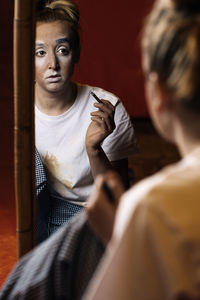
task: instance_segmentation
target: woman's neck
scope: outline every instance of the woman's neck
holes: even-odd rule
[[[176,126],[174,130],[174,140],[177,146],[182,157],[183,157],[194,151],[196,148],[200,148],[200,133],[199,135],[200,130],[199,129],[197,133],[198,126],[192,130],[191,129],[189,123],[188,126],[182,122],[176,122]],[[199,123],[197,124],[200,125]]]
[[[69,109],[73,104],[75,101],[77,94],[77,87],[76,83],[70,82],[68,86],[67,85],[66,90],[65,90],[59,93],[50,93],[43,90],[42,90],[36,86],[35,91],[35,103],[40,111],[48,115],[54,116],[59,115],[63,113]]]

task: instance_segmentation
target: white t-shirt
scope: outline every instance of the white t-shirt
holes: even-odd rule
[[[67,200],[84,202],[92,191],[93,181],[90,165],[85,146],[85,138],[88,127],[91,122],[90,112],[97,110],[93,105],[96,101],[90,91],[94,91],[98,97],[108,100],[114,105],[120,100],[116,96],[102,89],[78,84],[78,90],[77,97],[73,105],[67,111],[60,115],[56,116],[50,116],[43,113],[35,106],[36,140],[36,146],[41,156],[41,158],[46,168],[51,191],[53,193],[59,194]],[[116,129],[102,142],[102,147],[109,160],[113,161],[125,158],[134,153],[135,144],[134,131],[129,116],[121,102],[116,107],[114,119],[115,119]]]

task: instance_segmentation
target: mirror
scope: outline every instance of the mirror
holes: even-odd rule
[[[123,14],[120,6],[106,0],[98,2],[92,2],[88,0],[83,1],[77,0],[80,9],[81,17],[81,32],[82,48],[80,61],[75,69],[74,80],[80,82],[101,87],[116,94],[121,99],[130,115],[139,116],[147,116],[147,112],[144,99],[143,90],[143,79],[140,71],[139,40],[139,33],[144,13],[144,3],[132,3],[132,1],[127,1],[123,8]],[[34,168],[34,143],[33,139],[34,133],[33,123],[33,82],[34,66],[32,49],[34,49],[34,19],[35,3],[31,3],[26,0],[15,0],[15,35],[17,43],[15,49],[15,86],[17,89],[15,93],[15,97],[20,96],[24,100],[16,101],[15,112],[15,150],[16,156],[15,160],[16,164],[16,195],[18,203],[18,230],[19,250],[20,256],[35,245],[35,196],[35,192],[33,187],[35,183]],[[23,53],[28,52],[22,63],[22,57],[20,45],[23,45]],[[146,8],[150,7],[151,1],[145,3]],[[24,247],[23,239],[27,240]],[[26,183],[21,179],[26,178]],[[22,154],[24,149],[26,155]],[[102,15],[104,20],[102,25]],[[20,66],[24,66],[23,70]],[[30,202],[26,201],[30,198]],[[22,116],[19,115],[23,112]]]

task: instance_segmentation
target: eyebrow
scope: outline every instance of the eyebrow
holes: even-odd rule
[[[66,38],[61,38],[56,40],[56,43],[60,44],[63,43],[69,43],[70,45],[70,41],[69,38],[65,37]]]
[[[70,39],[66,37],[65,38],[61,38],[56,40],[56,42],[57,44],[66,43],[70,44]],[[39,47],[37,46],[42,46],[45,44],[42,42],[36,42],[36,46]]]
[[[38,44],[37,41],[35,45],[38,46],[43,46],[44,44],[40,42]]]

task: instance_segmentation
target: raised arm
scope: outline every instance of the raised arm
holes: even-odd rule
[[[91,122],[88,128],[86,135],[86,141],[85,139],[87,153],[89,158],[91,168],[94,180],[98,174],[104,174],[107,170],[112,169],[112,166],[101,146],[102,143],[106,137],[112,133],[115,128],[114,116],[115,108],[109,101],[101,99],[101,103],[94,103],[94,106],[99,109],[91,113]]]
[[[92,121],[89,126],[87,131],[86,138],[86,142],[85,140],[87,152],[90,163],[91,168],[94,180],[98,174],[103,174],[109,170],[114,170],[120,175],[123,182],[126,188],[130,187],[129,186],[128,173],[128,158],[125,158],[113,161],[109,161],[108,157],[101,146],[106,137],[108,137],[114,130],[116,126],[114,120],[115,108],[108,100],[101,99],[99,103],[94,103],[94,106],[99,109],[91,113],[91,119]]]

